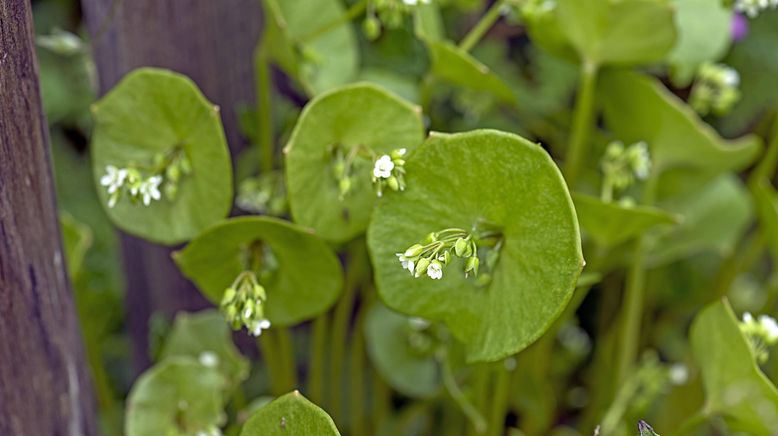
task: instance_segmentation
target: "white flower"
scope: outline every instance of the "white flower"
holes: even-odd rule
[[[430,0],[403,0],[403,3],[406,5],[411,6],[415,6],[421,3],[422,4],[429,4],[430,2]]]
[[[383,155],[377,160],[376,160],[373,171],[373,177],[378,178],[388,179],[391,175],[393,169],[396,166],[389,155]]]
[[[722,71],[721,76],[722,74],[722,80],[725,85],[735,87],[739,85],[740,78],[737,71],[731,68],[726,67]]]
[[[405,148],[401,148],[397,150],[397,154],[400,156],[404,156],[407,152],[407,149]]]
[[[751,312],[744,312],[742,316],[742,320],[744,324],[749,324],[753,323],[753,316],[749,313]]]
[[[198,359],[201,364],[207,367],[217,367],[219,360],[218,356],[214,353],[209,351],[205,351],[200,354]]]
[[[109,164],[106,168],[106,174],[100,178],[100,184],[106,187],[109,194],[115,193],[118,189],[122,187],[127,177],[128,171],[125,169],[120,169]]]
[[[431,322],[423,318],[417,317],[412,317],[408,319],[408,323],[411,328],[415,330],[424,330],[431,326]]]
[[[651,161],[646,142],[640,142],[631,146],[632,167],[635,175],[639,180],[643,180],[647,178],[649,174],[651,166]]]
[[[271,327],[270,321],[266,319],[261,319],[263,320],[254,321],[251,326],[250,334],[256,337],[260,337],[262,330],[265,330]]]
[[[159,187],[162,181],[162,176],[153,176],[148,179],[140,184],[138,191],[142,196],[143,204],[147,206],[150,205],[152,199],[155,200],[161,200],[161,194],[159,190]]]
[[[247,319],[250,319],[252,314],[253,314],[253,310],[251,306],[247,307],[246,307],[243,314],[243,317]]]
[[[406,257],[403,253],[396,253],[396,255],[401,263],[403,268],[403,269],[407,269],[413,276],[414,273],[415,265],[413,261],[407,258]]]
[[[767,342],[772,343],[778,340],[778,324],[775,319],[769,316],[765,315],[761,315],[759,318],[759,323],[762,329],[766,335]]]
[[[685,384],[688,380],[689,372],[686,366],[682,363],[674,363],[669,369],[669,377],[671,382],[676,385],[681,385]]]
[[[439,261],[433,260],[430,264],[427,269],[427,274],[430,278],[435,279],[441,279],[443,274],[442,265]]]

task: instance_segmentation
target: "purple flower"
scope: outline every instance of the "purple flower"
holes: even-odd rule
[[[746,17],[739,13],[735,13],[732,18],[731,27],[732,41],[739,41],[746,37],[748,33],[748,21]]]

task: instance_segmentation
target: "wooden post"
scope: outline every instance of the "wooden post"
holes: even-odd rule
[[[150,66],[169,68],[192,78],[208,98],[220,107],[227,137],[233,155],[244,146],[238,127],[237,104],[254,102],[253,51],[259,37],[261,23],[260,0],[82,0],[82,7],[92,37],[101,93],[108,91],[128,72],[137,67]],[[123,234],[122,249],[127,279],[127,318],[132,342],[136,370],[140,371],[148,365],[148,320],[151,314],[158,311],[170,316],[179,310],[197,310],[207,304],[204,298],[183,278],[170,258],[170,250]]]
[[[0,0],[0,435],[60,435],[79,436],[96,434],[94,400],[62,252],[48,150],[48,134],[40,98],[29,0]]]

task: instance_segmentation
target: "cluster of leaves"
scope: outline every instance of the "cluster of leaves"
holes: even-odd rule
[[[265,32],[255,55],[260,101],[246,124],[254,149],[239,158],[235,177],[218,111],[188,78],[173,72],[148,68],[134,71],[93,107],[93,173],[100,201],[117,228],[163,245],[188,244],[173,256],[181,271],[216,306],[242,273],[262,288],[261,311],[271,328],[257,339],[263,357],[252,365],[233,345],[227,321],[216,310],[178,316],[162,346],[157,363],[135,383],[127,401],[126,432],[129,436],[155,434],[461,434],[593,434],[655,434],[645,417],[659,433],[700,434],[718,430],[770,435],[778,425],[778,392],[768,376],[776,374],[776,361],[744,335],[733,311],[772,313],[778,308],[778,276],[773,262],[778,253],[778,197],[772,183],[778,156],[778,127],[769,132],[778,101],[764,79],[775,67],[776,13],[767,11],[751,22],[748,37],[734,42],[730,29],[733,19],[745,19],[718,0],[616,0],[497,1],[482,14],[474,1],[265,0]],[[185,157],[190,171],[178,181],[176,195],[143,205],[123,201],[110,208],[111,195],[100,182],[108,167],[128,168],[174,150]],[[403,189],[376,190],[376,169],[384,155],[401,168]],[[284,73],[307,102],[300,112],[272,85],[272,68]],[[457,238],[420,256],[408,248],[443,229],[457,229]],[[731,80],[711,80],[710,65],[727,62],[741,73],[742,93],[729,88]],[[88,244],[78,223],[64,222],[72,259],[83,258]],[[493,255],[478,277],[439,271],[446,266],[471,273],[482,252]],[[712,115],[687,101],[725,93],[727,105],[713,103]],[[245,211],[267,215],[227,218],[234,203]],[[431,280],[407,272],[422,263]],[[469,30],[458,44],[449,39],[463,29]],[[243,180],[234,201],[235,178]],[[333,416],[303,398],[298,389]],[[478,234],[488,222],[489,237]]]

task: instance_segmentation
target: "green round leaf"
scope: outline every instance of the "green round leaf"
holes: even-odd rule
[[[627,241],[660,224],[677,224],[680,218],[655,207],[637,206],[624,207],[616,203],[605,202],[595,197],[581,194],[573,194],[577,215],[582,228],[599,244],[606,246],[612,246]]]
[[[691,343],[696,362],[700,365],[706,396],[706,409],[707,414],[723,416],[733,431],[738,430],[748,434],[772,434],[778,425],[778,390],[758,368],[747,340],[739,329],[738,322],[729,304],[724,300],[711,304],[698,314],[691,328]]]
[[[373,165],[372,160],[357,158],[353,171],[354,180],[352,191],[341,200],[338,182],[333,173],[333,146],[340,145],[347,154],[358,146],[371,148],[378,157],[394,149],[405,148],[410,152],[424,140],[424,132],[420,108],[404,101],[376,86],[367,84],[357,84],[344,87],[316,98],[306,106],[287,145],[286,174],[291,209],[295,222],[314,229],[323,238],[337,242],[347,241],[364,232],[370,218],[376,197],[371,181]]]
[[[394,389],[407,396],[417,398],[428,398],[434,396],[440,388],[441,382],[436,361],[434,355],[421,355],[410,346],[409,336],[412,332],[409,325],[409,318],[387,308],[382,304],[377,302],[370,308],[366,318],[365,331],[367,342],[367,350],[371,361],[381,375]]]
[[[379,294],[389,307],[404,313],[446,323],[456,337],[466,344],[469,361],[495,361],[520,351],[539,337],[562,311],[570,298],[583,265],[577,221],[568,191],[556,165],[541,147],[515,135],[484,130],[452,135],[432,134],[428,140],[407,162],[407,190],[401,193],[391,193],[378,204],[368,231],[368,239]],[[467,280],[456,261],[449,265],[442,279],[414,278],[402,268],[395,255],[423,238],[430,232],[452,227],[469,229],[482,219],[502,228],[503,246],[490,284],[486,287],[477,286],[472,277]]]
[[[206,310],[193,314],[181,312],[176,316],[173,327],[165,342],[161,355],[162,360],[175,356],[183,356],[192,358],[217,369],[229,383],[231,388],[236,387],[248,377],[249,363],[246,358],[242,356],[232,341],[231,332],[222,315],[217,310]]]
[[[244,436],[341,436],[330,416],[320,408],[306,399],[297,390],[282,396],[257,410],[247,421],[239,435]]]
[[[266,217],[240,217],[227,220],[210,228],[193,240],[182,250],[175,253],[174,258],[183,274],[192,280],[206,297],[217,305],[221,300],[223,293],[241,272],[250,269],[246,263],[248,246],[260,240],[270,249],[278,264],[267,280],[261,282],[267,292],[267,300],[265,304],[265,315],[274,325],[283,326],[292,325],[326,311],[336,300],[342,288],[342,272],[338,260],[325,242],[304,229],[282,220]]]
[[[193,82],[184,76],[166,70],[143,68],[130,73],[100,101],[93,106],[95,125],[92,142],[93,152],[93,170],[101,203],[107,206],[108,196],[105,188],[99,183],[108,166],[125,167],[131,164],[149,166],[153,164],[155,155],[180,147],[191,164],[191,174],[182,176],[178,184],[178,194],[172,201],[164,197],[148,206],[131,203],[125,195],[113,208],[104,207],[114,223],[126,232],[153,241],[166,244],[175,244],[189,239],[208,226],[217,222],[228,214],[232,204],[232,171],[229,153],[220,120],[218,108],[206,100]]]
[[[133,387],[128,397],[125,430],[127,436],[163,435],[168,436],[190,436],[222,425],[225,419],[222,395],[226,382],[218,370],[204,365],[191,358],[177,357],[162,361],[140,376]]]

